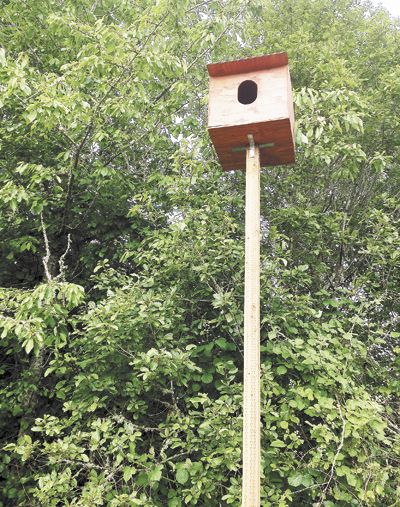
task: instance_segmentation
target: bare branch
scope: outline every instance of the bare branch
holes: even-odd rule
[[[66,256],[70,250],[71,244],[71,236],[72,235],[68,234],[67,239],[67,246],[65,251],[61,256],[59,260],[59,272],[60,270],[58,277],[59,278],[63,281],[65,281],[65,273],[67,266],[64,261]]]
[[[331,482],[332,482],[335,470],[336,462],[340,452],[343,447],[344,443],[345,430],[346,426],[346,420],[344,419],[340,404],[338,400],[337,407],[342,422],[342,426],[341,439],[335,455],[333,459],[328,480],[325,487],[323,491],[317,507],[321,507],[323,501],[324,501],[326,494]]]
[[[45,224],[44,223],[43,214],[41,211],[40,215],[42,230],[44,241],[46,252],[46,254],[42,259],[43,264],[46,276],[48,282],[51,282],[52,278],[49,269],[49,263],[51,255],[48,238],[47,235]]]

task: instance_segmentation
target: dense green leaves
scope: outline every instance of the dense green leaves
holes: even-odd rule
[[[399,231],[400,147],[398,104],[400,95],[399,24],[386,13],[361,0],[174,1],[10,0],[0,6],[0,286],[1,379],[0,384],[0,504],[25,506],[92,505],[129,506],[240,505],[243,341],[244,176],[240,173],[221,173],[206,134],[207,62],[286,50],[289,54],[296,112],[296,165],[262,169],[262,506],[395,506],[400,500],[398,463],[400,447],[398,414],[400,243]]]

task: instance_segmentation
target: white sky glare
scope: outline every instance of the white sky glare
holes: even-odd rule
[[[384,7],[394,16],[400,16],[400,0],[374,0],[374,4],[377,5],[381,4]]]

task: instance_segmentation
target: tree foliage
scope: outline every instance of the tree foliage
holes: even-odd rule
[[[400,448],[398,407],[400,243],[400,138],[398,106],[400,97],[399,23],[366,0],[155,1],[137,0],[8,0],[0,6],[0,195],[1,267],[0,496],[1,505],[40,506],[129,506],[240,505],[244,220],[244,174],[221,172],[206,133],[207,85],[206,63],[282,51],[288,51],[295,94],[297,157],[294,167],[265,168],[262,175],[262,506],[396,506],[400,500],[398,461]]]

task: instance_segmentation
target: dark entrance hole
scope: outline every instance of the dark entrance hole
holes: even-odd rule
[[[250,80],[245,80],[239,85],[238,90],[238,101],[242,104],[251,104],[256,100],[257,96],[257,85],[254,81]]]

